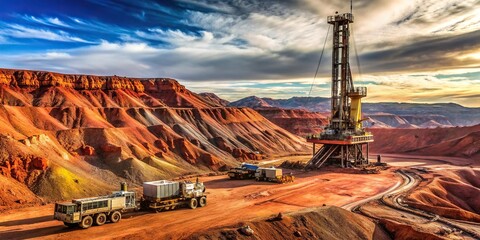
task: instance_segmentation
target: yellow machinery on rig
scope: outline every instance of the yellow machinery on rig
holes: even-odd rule
[[[366,88],[364,87],[357,87],[355,90],[348,93],[351,102],[350,105],[350,119],[352,123],[355,127],[355,131],[360,131],[362,128],[362,112],[361,103],[362,105],[361,99],[366,96]]]

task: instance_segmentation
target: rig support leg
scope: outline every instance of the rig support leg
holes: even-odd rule
[[[343,146],[341,146],[341,155],[340,153],[341,157],[341,164],[342,168],[346,167],[344,165],[344,153]]]
[[[369,143],[366,143],[366,159],[368,165],[369,162]]]

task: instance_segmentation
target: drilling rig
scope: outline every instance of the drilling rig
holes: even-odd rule
[[[367,95],[367,91],[366,87],[354,87],[349,59],[350,40],[350,26],[354,21],[352,13],[337,14],[327,17],[327,22],[333,26],[332,66],[331,103],[331,115],[328,126],[320,134],[307,136],[307,142],[313,143],[313,156],[307,164],[306,168],[319,168],[326,164],[337,164],[343,167],[349,167],[360,166],[368,164],[369,143],[373,141],[373,135],[365,130],[362,125],[361,99]],[[320,149],[316,151],[316,144],[322,144]]]

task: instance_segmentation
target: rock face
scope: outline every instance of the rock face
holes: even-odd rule
[[[91,156],[95,155],[95,150],[92,146],[86,145],[87,146],[82,146],[82,148],[80,148],[80,151],[81,155],[87,156]]]
[[[306,110],[300,109],[291,109],[269,108],[257,108],[256,110],[263,116],[279,126],[285,129],[294,134],[305,137],[306,136],[313,133],[318,133],[322,131],[322,127],[326,126],[328,123],[327,117],[323,114],[315,112],[310,112]]]
[[[143,181],[171,178],[184,174],[203,173],[225,167],[237,165],[240,160],[261,159],[269,155],[303,152],[310,152],[303,139],[277,126],[252,109],[245,108],[225,107],[190,91],[173,79],[140,79],[79,75],[71,75],[34,71],[0,69],[0,164],[7,179],[34,184],[34,192],[43,197],[55,199],[93,195],[111,188],[112,178],[137,184]],[[28,172],[34,172],[42,177],[31,178]],[[19,156],[20,160],[12,160],[7,156]]]
[[[45,158],[33,156],[29,155],[24,157],[11,157],[1,163],[0,168],[2,175],[13,178],[20,182],[31,185],[35,182],[37,177],[43,173],[48,167],[48,160]]]
[[[435,128],[433,129],[369,129],[375,135],[375,142],[370,144],[372,151],[380,153],[405,153],[418,155],[435,156],[449,156],[475,159],[480,159],[480,125],[468,127]]]
[[[251,96],[231,103],[228,106],[245,107],[253,108],[263,116],[274,123],[294,134],[304,137],[313,133],[320,133],[322,130],[328,123],[326,115],[318,112],[311,112],[302,107],[306,102],[301,98],[281,99],[277,100],[269,98],[260,98],[255,96]],[[314,98],[317,99],[325,100],[324,98]],[[320,104],[325,104],[322,100]]]
[[[207,101],[199,95],[188,90],[182,85],[173,79],[162,78],[162,79],[143,80],[142,83],[145,87],[145,92],[151,96],[155,98],[160,100],[168,106],[173,107],[201,108],[217,107],[222,106],[212,102]]]
[[[144,87],[140,80],[141,79],[135,79],[123,78],[115,76],[99,76],[77,75],[71,75],[54,73],[50,72],[21,70],[0,69],[0,84],[2,84],[14,87],[29,88],[52,87],[61,87],[72,88],[78,90],[114,90],[118,89],[129,90],[140,92],[144,91]]]

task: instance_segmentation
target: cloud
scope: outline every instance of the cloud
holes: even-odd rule
[[[54,26],[70,28],[72,26],[70,26],[62,21],[58,18],[56,17],[38,18],[34,16],[25,15],[21,17],[29,22],[36,23],[49,26]]]
[[[144,22],[152,21],[161,22],[168,24],[176,25],[178,19],[182,17],[182,11],[169,5],[173,4],[161,4],[157,1],[146,0],[144,1],[134,1],[120,0],[116,1],[112,0],[87,0],[90,2],[117,12],[118,13],[128,16],[131,16]]]
[[[250,13],[243,15],[230,15],[219,13],[189,12],[186,23],[192,26],[198,27],[214,33],[219,37],[226,36],[231,36],[242,41],[251,47],[257,47],[266,50],[279,50],[293,48],[314,50],[319,48],[319,36],[324,36],[326,32],[326,25],[321,17],[308,13],[297,12],[282,7],[278,4],[272,2],[271,11],[262,10],[262,6],[255,6],[247,5],[242,8],[247,8]]]
[[[345,1],[314,0],[256,1],[225,0],[179,0],[163,4],[153,1],[131,1],[89,0],[106,14],[94,19],[67,13],[69,17],[20,15],[22,22],[4,23],[0,33],[0,42],[33,38],[50,41],[87,43],[91,45],[63,49],[53,43],[43,51],[29,54],[9,52],[1,62],[11,66],[81,73],[133,76],[138,77],[173,77],[189,83],[196,89],[209,90],[202,86],[214,87],[218,94],[238,97],[247,94],[270,96],[283,96],[301,95],[307,92],[313,77],[328,28],[325,17],[337,11],[342,12],[351,11]],[[460,96],[476,96],[479,90],[473,82],[480,80],[479,75],[465,76],[460,74],[479,68],[480,30],[480,15],[477,7],[479,0],[425,0],[419,1],[359,0],[354,2],[355,22],[352,27],[355,42],[351,42],[359,54],[362,75],[353,67],[354,78],[358,83],[372,87],[370,100],[383,100],[398,92],[396,98],[412,101],[433,101],[432,96],[443,100],[462,101],[467,98],[454,98],[450,95],[457,91]],[[317,83],[328,84],[330,76],[331,34],[327,43]],[[352,67],[357,64],[352,47],[351,56]],[[329,95],[323,84],[318,94]],[[268,85],[272,81],[285,83],[277,86]],[[235,90],[229,90],[229,86],[236,86]],[[232,85],[235,81],[244,85]]]
[[[432,69],[448,69],[454,66],[463,66],[476,67],[480,66],[477,60],[469,56],[476,56],[471,52],[480,48],[480,30],[452,36],[422,38],[416,39],[414,44],[410,43],[379,51],[376,51],[364,54],[361,58],[364,68],[371,72],[402,71],[418,71]]]
[[[89,46],[63,51],[53,51],[45,53],[23,54],[12,56],[6,56],[3,60],[11,63],[16,68],[31,68],[40,70],[61,71],[68,73],[96,74],[103,75],[112,75],[112,70],[115,75],[132,76],[143,76],[145,71],[151,72],[158,68],[157,67],[146,63],[143,59],[153,55],[158,54],[158,49],[153,48],[143,43],[126,43],[120,44],[103,41],[98,45]],[[162,76],[159,74],[155,76]]]
[[[235,12],[235,8],[230,5],[225,1],[216,1],[212,2],[208,1],[188,0],[178,0],[178,2],[183,3],[182,5],[187,7],[191,7],[192,9],[196,9],[201,8],[199,9],[206,10],[215,12],[228,13],[233,13]]]
[[[67,27],[71,27],[70,26],[66,24],[57,18],[56,17],[54,18],[47,18],[47,21],[52,24],[59,26]]]
[[[66,32],[62,31],[56,31],[56,32],[48,30],[42,29],[31,28],[16,24],[4,24],[4,28],[0,30],[0,34],[4,37],[15,38],[43,39],[45,40],[67,42],[71,42],[92,43],[84,39],[78,37],[72,36]]]

